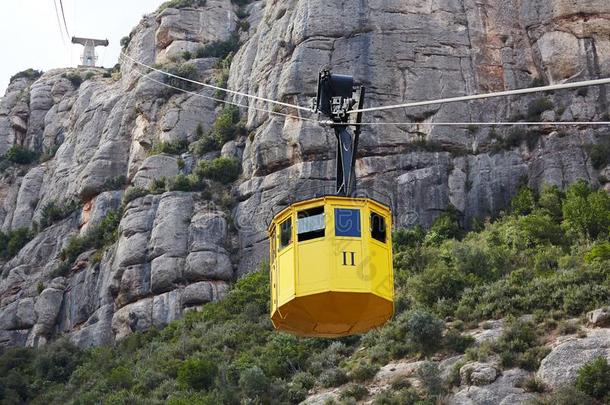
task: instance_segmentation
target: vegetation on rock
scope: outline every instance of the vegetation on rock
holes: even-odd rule
[[[396,316],[391,322],[362,336],[332,340],[296,337],[273,330],[268,317],[269,283],[267,268],[240,279],[224,300],[203,306],[200,312],[189,311],[184,318],[163,329],[133,334],[115,346],[80,351],[60,341],[42,349],[5,349],[0,359],[2,399],[15,401],[71,403],[200,403],[204,404],[252,402],[265,403],[297,403],[306,398],[311,387],[332,387],[352,382],[339,392],[343,401],[353,401],[370,395],[363,384],[391,359],[411,358],[429,359],[440,354],[448,356],[466,351],[466,360],[482,361],[495,352],[502,366],[536,370],[547,351],[540,336],[548,328],[562,329],[557,323],[537,324],[541,310],[559,320],[568,316],[578,316],[610,299],[609,260],[603,253],[585,261],[585,255],[608,240],[608,195],[577,182],[564,193],[555,188],[546,188],[539,194],[523,188],[512,203],[513,211],[483,225],[480,230],[466,232],[459,224],[459,217],[452,210],[439,218],[428,232],[416,228],[395,233]],[[374,395],[375,404],[433,403],[448,392],[436,363],[427,362],[416,372],[423,388],[415,390],[407,383],[398,381],[388,390]],[[576,389],[570,387],[539,397],[538,403],[588,398],[604,398],[608,393],[608,365],[598,360],[580,369]],[[506,317],[504,332],[497,342],[472,348],[473,338],[463,334],[464,325],[490,317]],[[84,250],[103,246],[92,240],[112,242],[116,237],[117,213],[90,232],[96,237],[74,238],[63,254],[68,262]],[[540,381],[524,382],[528,391],[539,392],[546,390]],[[583,209],[597,209],[595,216],[586,216]],[[448,316],[460,319],[447,324],[440,319]],[[517,316],[534,313],[533,319],[521,319]],[[466,364],[457,362],[454,371]]]

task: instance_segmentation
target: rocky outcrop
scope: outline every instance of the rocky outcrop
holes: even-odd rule
[[[0,155],[16,144],[47,156],[44,163],[19,166],[2,162],[7,167],[0,175],[0,225],[3,232],[39,225],[45,205],[80,200],[81,210],[39,232],[16,256],[0,266],[0,344],[39,345],[63,333],[83,347],[110,342],[132,332],[166,324],[187,310],[222,297],[233,278],[257,269],[267,254],[266,227],[271,214],[290,202],[332,189],[334,170],[334,135],[314,122],[270,114],[271,106],[227,95],[243,106],[240,110],[248,136],[239,136],[214,153],[202,156],[151,153],[160,142],[192,141],[211,130],[220,107],[213,91],[193,85],[189,94],[165,87],[165,77],[123,57],[119,72],[96,69],[56,69],[35,80],[24,77],[12,81],[0,103]],[[240,36],[241,45],[229,67],[229,88],[308,107],[315,90],[318,70],[324,66],[352,75],[367,88],[367,106],[460,95],[610,75],[609,8],[603,1],[485,1],[393,2],[370,0],[356,4],[333,1],[254,1],[240,10],[228,0],[208,0],[203,8],[168,9],[145,16],[130,35],[126,55],[141,63],[188,70],[198,80],[217,83],[224,73],[217,57],[197,58],[197,48]],[[361,191],[392,205],[396,226],[428,225],[451,204],[461,211],[465,226],[474,218],[494,215],[505,207],[524,180],[533,188],[552,183],[562,187],[581,177],[595,184],[610,168],[593,168],[585,145],[602,141],[603,132],[582,125],[560,131],[543,125],[535,131],[514,135],[524,140],[512,144],[504,142],[508,129],[431,126],[422,124],[447,121],[505,121],[529,115],[529,107],[540,95],[365,114],[365,121],[418,122],[411,124],[364,127],[356,168]],[[56,275],[61,253],[72,235],[86,235],[120,206],[126,185],[148,188],[154,181],[191,173],[198,161],[220,155],[241,159],[242,177],[227,189],[214,185],[204,193],[171,192],[141,197],[125,205],[116,243],[100,252],[83,252],[64,278]],[[606,89],[602,87],[549,94],[542,120],[597,120],[608,113]],[[278,112],[310,118],[308,114],[285,108]]]
[[[585,338],[570,337],[559,343],[555,346],[548,356],[544,358],[536,375],[546,384],[553,389],[575,384],[577,372],[584,364],[592,361],[599,357],[604,357],[610,360],[610,329],[599,329],[597,330],[589,330]]]

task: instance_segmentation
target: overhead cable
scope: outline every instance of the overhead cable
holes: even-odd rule
[[[201,82],[176,75],[153,67],[138,61],[132,58],[123,52],[121,52],[121,55],[132,62],[151,70],[162,74],[166,76],[171,77],[205,87],[239,96],[241,96],[252,99],[273,104],[309,112],[314,112],[311,108],[303,107],[296,105],[262,97],[257,96],[242,92],[231,90],[221,87]]]
[[[278,112],[266,109],[242,104],[214,97],[208,96],[202,94],[177,87],[152,78],[136,69],[131,70],[136,73],[141,77],[145,79],[175,90],[198,97],[211,100],[216,102],[233,105],[238,107],[249,108],[258,111],[265,112],[274,115],[304,121],[316,122],[318,121],[309,118]]]
[[[555,90],[610,84],[610,78],[587,81],[506,91],[502,92],[474,95],[435,100],[424,101],[391,106],[352,110],[348,113],[365,112],[383,110],[394,108],[411,107],[488,98]],[[369,126],[386,125],[457,126],[542,126],[548,125],[557,126],[577,126],[581,125],[602,126],[610,126],[610,121],[553,121],[547,122],[531,121],[527,122],[365,122],[358,124],[350,123],[349,125]],[[312,109],[261,97],[216,86],[179,76],[153,67],[136,60],[121,51],[121,57],[150,70],[174,78],[216,90],[274,104],[314,113]],[[271,110],[238,103],[203,95],[195,92],[182,89],[149,77],[137,70],[133,70],[141,76],[169,88],[189,94],[219,102],[238,106],[289,118],[319,123],[323,125],[333,125],[332,121],[319,121],[315,119],[277,112]]]
[[[62,0],[59,0],[60,8],[61,8],[61,12],[66,33],[68,36],[68,38],[72,37],[70,36],[66,20],[63,3]]]
[[[515,126],[544,126],[548,125],[557,126],[577,126],[581,125],[604,126],[610,125],[610,121],[532,121],[528,122],[524,121],[525,122],[374,122],[350,123],[347,125],[356,126],[364,126],[368,125],[372,126],[379,125],[387,125],[402,126],[411,125],[434,126]],[[320,124],[328,126],[335,125],[335,123],[331,121],[320,121]]]
[[[575,82],[528,88],[489,93],[455,97],[440,99],[414,102],[392,105],[350,110],[350,114],[387,110],[401,108],[407,108],[443,104],[455,102],[467,101],[492,98],[526,94],[549,91],[561,90],[610,84],[610,78],[599,79]]]
[[[63,43],[66,48],[67,44],[64,34],[64,29],[62,25],[57,4],[57,0],[53,0],[56,16],[58,26],[60,31],[60,35]]]

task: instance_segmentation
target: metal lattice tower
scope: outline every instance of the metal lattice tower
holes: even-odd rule
[[[108,46],[110,41],[106,40],[87,38],[72,37],[71,43],[75,44],[79,44],[84,46],[83,54],[81,58],[82,64],[78,67],[96,67],[97,57],[95,51],[95,47],[100,46]]]

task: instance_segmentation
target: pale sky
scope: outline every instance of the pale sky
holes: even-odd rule
[[[54,68],[78,66],[83,46],[71,44],[68,37],[64,46],[54,7],[54,0],[2,0],[2,7],[0,14],[0,97],[4,95],[5,90],[11,76],[20,71],[30,68],[46,71]],[[98,47],[98,66],[111,67],[117,63],[120,47],[120,39],[128,34],[138,23],[143,15],[155,11],[165,0],[63,0],[68,29],[71,36],[88,37],[110,40],[110,44],[108,48]]]

